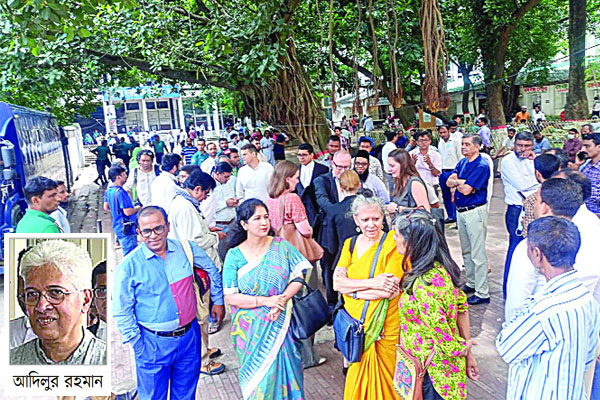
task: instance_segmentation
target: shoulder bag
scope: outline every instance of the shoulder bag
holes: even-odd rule
[[[196,299],[197,310],[196,315],[198,320],[200,321],[206,317],[206,310],[208,306],[208,295],[210,287],[210,279],[207,272],[200,267],[195,267],[193,259],[193,254],[189,240],[180,240],[189,263],[192,269],[193,279],[193,286]]]
[[[285,195],[281,196],[280,207],[281,222],[282,226],[277,230],[276,235],[288,241],[303,255],[307,258],[309,262],[314,262],[321,259],[323,257],[324,251],[322,247],[312,238],[304,237],[297,229],[294,223],[288,224],[284,224],[284,201]]]
[[[393,381],[393,387],[402,400],[423,400],[422,386],[427,369],[432,363],[436,348],[432,349],[426,360],[424,366],[421,362],[420,359],[414,356],[405,346],[401,335],[402,329],[400,326],[398,339],[399,341],[396,347],[396,363]]]
[[[364,349],[364,343],[365,339],[364,324],[366,314],[370,301],[365,300],[360,320],[357,320],[348,313],[344,307],[338,310],[334,318],[333,326],[335,337],[335,347],[340,350],[346,359],[351,363],[360,362]],[[378,245],[378,247],[372,262],[369,279],[373,277],[380,253],[384,242],[387,236],[387,232],[385,232]]]
[[[122,214],[123,218],[122,219],[122,234],[126,236],[136,235],[135,226],[135,222],[130,219],[124,212],[122,208],[119,205],[119,201],[118,197],[117,190],[115,190],[115,199],[118,210],[118,212]],[[123,187],[118,187],[119,189],[124,191]]]
[[[314,334],[326,324],[329,319],[329,309],[328,304],[324,297],[319,290],[312,289],[303,278],[296,278],[291,282],[301,282],[307,289],[307,293],[305,296],[298,298],[295,295],[292,300],[293,302],[293,307],[290,325],[290,332],[295,340],[302,340],[307,339]]]

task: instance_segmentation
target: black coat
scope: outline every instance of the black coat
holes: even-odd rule
[[[296,187],[296,192],[300,197],[305,207],[308,220],[310,224],[314,228],[321,223],[317,222],[319,215],[314,184],[316,178],[329,172],[329,168],[322,164],[315,162],[310,182],[308,186],[304,187],[300,181],[299,182]],[[300,165],[300,175],[302,172],[303,165]]]
[[[332,254],[338,254],[345,240],[360,233],[357,229],[358,228],[351,213],[352,203],[356,197],[355,195],[345,197],[341,202],[340,202],[332,206],[326,217],[327,225],[329,228],[330,236],[327,242],[328,246],[327,250]]]
[[[318,241],[323,248],[328,249],[336,246],[336,241],[334,237],[336,234],[332,228],[330,219],[328,219],[328,214],[334,211],[333,206],[339,202],[339,199],[336,185],[332,173],[328,173],[320,176],[315,179],[314,184],[317,205],[321,214],[321,219],[323,222],[318,237]]]

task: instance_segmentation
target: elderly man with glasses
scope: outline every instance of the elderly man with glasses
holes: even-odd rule
[[[201,332],[196,318],[197,305],[193,282],[194,278],[193,267],[201,268],[208,273],[210,280],[210,297],[215,305],[222,306],[224,302],[221,276],[213,261],[196,243],[168,239],[169,225],[165,211],[161,207],[149,206],[139,211],[137,219],[137,231],[143,242],[117,267],[114,280],[113,317],[125,343],[132,344],[135,355],[138,395],[140,399],[166,399],[170,390],[170,400],[195,399],[201,361]]]
[[[30,324],[37,338],[10,351],[10,363],[16,365],[97,365],[106,363],[106,344],[86,328],[87,314],[92,304],[93,294],[91,286],[92,264],[87,252],[75,244],[61,240],[49,240],[37,244],[25,253],[20,263],[20,275],[24,280],[24,292],[18,296],[25,305]]]

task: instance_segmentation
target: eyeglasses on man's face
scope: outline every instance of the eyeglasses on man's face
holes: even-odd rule
[[[332,161],[332,163],[337,170],[348,170],[350,169],[350,165],[340,165]]]
[[[106,297],[107,288],[105,286],[101,286],[93,290],[95,297],[99,299],[105,299]]]
[[[21,300],[22,298],[28,306],[37,306],[42,296],[52,305],[59,305],[64,301],[65,297],[79,291],[72,291],[70,292],[60,288],[51,288],[46,291],[41,292],[36,290],[31,289],[27,289],[24,293],[18,296]]]
[[[146,238],[150,237],[154,231],[155,236],[156,235],[160,235],[164,233],[166,229],[166,225],[159,225],[153,228],[138,229],[139,234],[143,237]]]

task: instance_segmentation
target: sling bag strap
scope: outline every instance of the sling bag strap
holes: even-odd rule
[[[378,259],[384,242],[387,236],[387,232],[385,232],[380,241],[376,252],[372,262],[371,269],[369,277],[369,279],[373,278],[374,272],[377,265]],[[365,300],[365,302],[361,316],[360,323],[363,324],[365,319],[367,310],[370,302],[370,300]],[[354,246],[352,246],[352,251]]]

